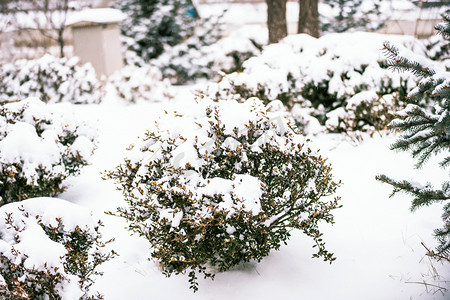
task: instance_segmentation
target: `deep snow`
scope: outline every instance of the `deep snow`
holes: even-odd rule
[[[450,270],[426,257],[422,241],[429,247],[434,247],[436,243],[432,237],[432,230],[442,225],[440,217],[442,208],[438,205],[421,209],[414,213],[409,212],[410,198],[404,195],[388,198],[392,188],[375,180],[375,175],[384,172],[395,178],[415,178],[438,183],[448,175],[437,167],[436,161],[432,160],[421,170],[413,170],[414,163],[407,153],[398,153],[388,149],[396,137],[392,135],[369,138],[357,145],[343,140],[338,135],[324,134],[310,138],[312,148],[320,148],[322,154],[332,163],[335,177],[344,183],[337,193],[342,199],[343,207],[334,212],[336,225],[321,224],[329,250],[335,253],[337,260],[331,264],[310,257],[314,252],[311,241],[300,233],[294,232],[287,246],[283,246],[279,251],[274,251],[259,264],[247,264],[235,270],[217,274],[215,280],[200,280],[199,291],[194,294],[188,287],[188,277],[180,275],[165,279],[154,262],[148,260],[148,244],[146,240],[137,236],[130,236],[125,221],[120,218],[102,214],[124,204],[121,194],[112,182],[101,180],[101,172],[112,169],[121,162],[126,153],[125,149],[147,130],[152,128],[155,120],[163,111],[179,107],[178,101],[183,101],[183,106],[193,98],[184,88],[180,88],[177,99],[169,103],[123,105],[113,101],[105,101],[99,105],[73,106],[76,112],[97,122],[98,132],[98,146],[90,166],[84,168],[80,176],[68,179],[69,189],[59,197],[93,210],[97,214],[101,216],[105,224],[104,231],[105,237],[115,236],[116,240],[111,246],[121,255],[99,267],[104,271],[104,276],[98,278],[93,288],[104,294],[105,299],[317,299],[448,299],[449,294],[442,294],[435,288],[424,283],[450,288]]]

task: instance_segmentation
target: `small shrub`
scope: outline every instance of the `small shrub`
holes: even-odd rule
[[[104,248],[110,241],[103,242],[99,229],[102,225],[100,221],[94,219],[86,209],[62,200],[49,198],[37,198],[6,205],[0,208],[0,215],[4,218],[0,223],[0,296],[4,299],[103,299],[100,294],[95,295],[90,289],[95,276],[102,275],[95,269],[101,264],[110,259],[116,254],[112,251],[108,252]]]
[[[20,60],[13,63],[5,64],[0,67],[0,103],[22,100],[29,97],[36,97],[45,102],[51,103],[64,102],[68,102],[76,104],[90,104],[100,102],[100,85],[96,77],[94,69],[90,64],[78,65],[79,59],[75,57],[70,59],[64,58],[57,58],[50,55],[44,55],[42,58],[34,60]]]
[[[95,132],[85,123],[80,122],[74,114],[70,114],[70,104],[56,106],[44,103],[35,98],[30,98],[19,102],[6,104],[0,107],[0,205],[39,196],[54,196],[64,191],[63,180],[71,175],[77,174],[82,166],[86,165],[94,147],[93,143]]]
[[[129,65],[116,72],[109,77],[105,88],[107,92],[114,91],[115,95],[129,103],[135,103],[145,101],[158,102],[173,98],[173,96],[170,91],[170,84],[167,80],[163,80],[161,72],[158,69],[147,64],[143,64],[142,66]]]
[[[397,109],[402,106],[399,102],[398,98],[391,94],[383,96],[379,96],[375,93],[367,91],[357,94],[348,100],[345,108],[342,107],[327,114],[326,128],[330,132],[334,132],[345,133],[353,135],[352,137],[360,138],[361,137],[358,133],[365,132],[371,134],[387,129],[388,124],[393,120]]]
[[[204,99],[191,106],[192,110],[170,114],[160,120],[155,131],[148,132],[139,144],[132,147],[130,156],[114,170],[107,173],[107,178],[114,179],[123,191],[128,207],[120,207],[115,214],[129,220],[129,229],[148,239],[151,245],[151,256],[158,261],[165,275],[189,272],[191,288],[198,290],[196,279],[197,271],[207,277],[214,277],[213,269],[225,271],[239,264],[253,260],[259,262],[273,249],[277,249],[289,239],[291,230],[299,229],[314,240],[318,251],[314,256],[332,262],[335,258],[326,249],[318,225],[319,221],[333,223],[332,210],[338,207],[338,199],[326,200],[322,198],[334,193],[338,185],[332,178],[330,165],[319,155],[308,147],[303,137],[297,134],[285,113],[278,110],[272,112],[258,99],[252,98],[241,104],[234,101],[221,101],[217,103]]]

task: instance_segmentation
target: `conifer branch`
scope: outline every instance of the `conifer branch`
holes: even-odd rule
[[[391,149],[410,151],[413,157],[417,159],[416,168],[420,168],[428,159],[431,155],[450,150],[450,72],[436,74],[435,71],[401,55],[397,48],[385,41],[384,50],[389,60],[388,64],[394,69],[401,71],[409,71],[421,78],[417,87],[409,91],[407,98],[409,102],[413,101],[417,104],[409,104],[405,110],[397,113],[397,119],[390,122],[389,127],[403,132],[400,138],[392,145]],[[399,192],[404,192],[412,196],[411,211],[421,207],[450,200],[450,180],[444,181],[441,189],[434,189],[430,183],[423,185],[406,180],[396,181],[384,175],[378,175],[375,179],[393,186],[392,196]],[[438,260],[442,258],[450,262],[450,203],[446,203],[442,217],[445,226],[434,231],[435,236],[439,242],[436,252],[427,249],[430,256]],[[450,36],[450,15],[446,15],[443,22],[434,27],[448,40]],[[438,166],[444,168],[450,166],[450,156],[446,156]],[[429,101],[428,107],[420,106]]]
[[[422,66],[419,62],[410,60],[405,57],[400,55],[398,48],[397,48],[386,41],[383,45],[383,50],[385,54],[389,59],[387,63],[393,70],[400,71],[409,71],[416,75],[416,76],[425,77],[433,76],[435,73],[435,71],[427,67]]]

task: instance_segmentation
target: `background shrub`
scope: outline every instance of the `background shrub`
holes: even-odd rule
[[[108,252],[104,248],[109,241],[103,242],[99,230],[101,222],[93,218],[90,212],[83,208],[60,199],[44,198],[36,198],[6,205],[0,208],[1,221],[0,226],[0,296],[4,299],[102,299],[100,294],[95,295],[90,289],[94,277],[102,274],[95,270],[98,265],[110,259],[115,255],[113,251]]]
[[[128,65],[113,74],[109,77],[105,87],[106,93],[112,92],[120,98],[130,103],[135,103],[143,101],[159,102],[173,98],[170,88],[171,88],[169,81],[162,78],[162,73],[155,67],[145,63],[139,66],[135,65]]]
[[[353,138],[361,137],[358,133],[365,132],[371,134],[387,129],[388,125],[395,115],[396,109],[402,106],[399,102],[399,98],[391,94],[381,96],[371,91],[365,91],[357,94],[348,100],[346,106],[332,111],[325,116],[327,116],[326,127],[329,132],[335,132],[351,134]]]
[[[64,179],[79,172],[80,168],[88,163],[88,159],[94,148],[94,137],[96,133],[88,124],[80,121],[78,116],[71,114],[70,104],[58,105],[45,104],[34,97],[18,102],[6,104],[0,107],[0,205],[37,196],[54,196],[62,192],[65,188],[63,184]]]
[[[333,222],[332,210],[338,207],[337,199],[327,200],[322,198],[334,193],[338,184],[332,180],[331,168],[322,157],[307,147],[304,138],[296,133],[284,112],[272,112],[258,99],[254,98],[240,104],[235,101],[221,101],[217,103],[204,99],[195,104],[190,103],[191,110],[170,113],[159,121],[156,130],[146,133],[145,137],[132,148],[130,155],[114,170],[107,173],[107,178],[114,179],[122,190],[128,206],[119,208],[116,214],[128,220],[130,229],[148,239],[151,245],[151,255],[162,267],[163,273],[167,275],[189,272],[191,288],[197,289],[196,272],[202,273],[207,277],[214,277],[213,269],[225,271],[241,263],[253,260],[258,262],[273,249],[277,249],[288,240],[292,229],[299,229],[314,240],[318,251],[314,256],[333,262],[334,256],[326,250],[318,225],[319,221]]]
[[[47,54],[40,58],[35,60],[20,60],[13,63],[5,64],[0,67],[0,103],[12,101],[22,100],[29,97],[38,97],[41,101],[50,103],[63,102],[68,102],[78,104],[90,104],[100,102],[100,85],[96,77],[94,69],[90,64],[78,65],[79,59],[75,57],[70,59],[64,58],[57,58]]]
[[[380,48],[386,36],[380,34],[356,32],[357,33],[329,34],[317,39],[304,34],[287,37],[279,43],[264,47],[261,55],[248,59],[243,65],[243,72],[237,72],[226,75],[219,83],[210,85],[201,92],[215,99],[234,99],[238,101],[245,101],[248,97],[255,96],[267,103],[276,99],[281,100],[290,110],[296,106],[309,109],[310,115],[316,118],[322,125],[326,124],[329,117],[345,111],[347,120],[354,118],[356,107],[351,112],[346,110],[355,105],[348,102],[356,95],[372,95],[369,99],[358,101],[360,105],[371,103],[371,107],[376,107],[380,104],[401,108],[406,96],[406,91],[416,85],[416,80],[411,74],[405,73],[392,75],[386,64]],[[388,110],[379,110],[373,113],[385,115],[371,119],[366,125],[375,120],[382,123],[369,126],[361,126],[360,122],[346,122],[345,131],[373,130],[385,127],[391,116]],[[424,44],[411,37],[395,37],[399,45],[422,53],[426,50]],[[328,130],[344,131],[344,127],[327,126]],[[361,39],[371,42],[355,45],[354,41]],[[367,109],[362,107],[357,109],[362,112]],[[381,103],[377,103],[379,99],[383,99]],[[298,124],[303,121],[298,119]],[[371,92],[366,94],[362,92]]]

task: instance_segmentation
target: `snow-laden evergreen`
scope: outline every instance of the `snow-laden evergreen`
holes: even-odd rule
[[[187,0],[165,0],[161,1],[153,0],[149,1],[139,0],[122,0],[118,1],[114,1],[114,7],[119,9],[128,16],[121,24],[121,29],[122,33],[126,38],[124,40],[129,49],[135,52],[146,61],[157,57],[163,53],[166,46],[174,46],[180,43],[186,38],[192,35],[194,31],[195,21],[195,16],[189,15],[189,10],[193,8]]]
[[[447,169],[450,165],[450,74],[448,70],[439,72],[435,70],[434,66],[429,64],[422,58],[409,52],[403,52],[387,42],[384,45],[391,66],[397,70],[411,72],[420,78],[419,85],[408,92],[409,104],[404,110],[397,112],[397,118],[390,123],[390,127],[401,132],[401,136],[391,147],[396,150],[409,151],[417,161],[416,167],[421,168],[434,154],[441,157],[440,167]],[[430,183],[419,183],[408,180],[395,180],[381,174],[378,179],[394,186],[393,194],[401,191],[413,195],[412,210],[435,203],[446,203],[442,217],[444,223],[443,227],[434,232],[440,243],[436,250],[430,254],[436,258],[450,261],[450,181],[443,178],[442,187],[437,189]],[[450,15],[445,15],[443,23],[437,24],[436,28],[449,43],[450,36]],[[426,107],[422,107],[426,103]]]
[[[156,59],[150,62],[161,69],[164,77],[169,78],[172,83],[181,84],[185,84],[195,82],[202,79],[211,80],[217,80],[220,73],[230,73],[242,70],[242,64],[249,58],[260,54],[262,46],[267,44],[267,34],[266,30],[262,30],[257,26],[246,26],[238,30],[234,31],[224,38],[210,33],[217,30],[216,22],[207,22],[199,29],[199,33],[189,38],[183,42],[173,47],[168,47],[164,53]]]
[[[323,0],[321,8],[321,28],[323,32],[340,32],[364,30],[374,31],[384,26],[385,18],[380,9],[381,4],[381,0],[364,1],[360,0]]]

